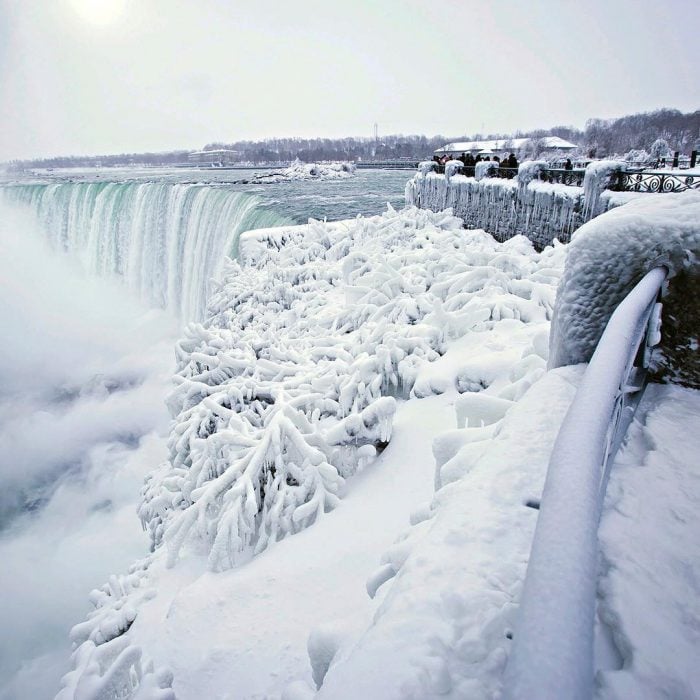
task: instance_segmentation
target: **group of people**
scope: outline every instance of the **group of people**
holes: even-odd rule
[[[498,155],[494,155],[492,160],[488,155],[483,156],[478,153],[475,158],[471,153],[463,153],[460,157],[455,159],[462,162],[466,169],[465,174],[469,175],[473,175],[476,164],[480,162],[493,160],[493,162],[499,168],[510,172],[503,175],[512,177],[514,171],[517,171],[519,163],[514,153],[510,153],[508,157],[504,156],[502,160]],[[434,155],[433,160],[443,167],[452,157],[446,154],[442,156]]]

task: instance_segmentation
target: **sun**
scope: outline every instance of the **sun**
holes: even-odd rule
[[[78,16],[87,23],[98,26],[105,26],[110,24],[117,20],[125,9],[126,0],[70,0],[70,4]]]

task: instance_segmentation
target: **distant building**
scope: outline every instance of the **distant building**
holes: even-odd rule
[[[556,136],[546,136],[533,139],[529,138],[500,139],[449,143],[438,149],[434,153],[439,156],[445,155],[458,156],[464,153],[470,153],[475,156],[478,154],[507,153],[520,151],[529,142],[533,140],[541,144],[544,151],[560,151],[567,152],[575,150],[579,146]]]
[[[208,150],[193,152],[188,154],[188,162],[192,164],[220,167],[234,164],[240,161],[241,153],[238,151],[227,149],[218,149],[214,150]]]

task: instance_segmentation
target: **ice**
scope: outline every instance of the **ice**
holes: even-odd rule
[[[623,172],[627,166],[624,161],[604,160],[591,162],[587,167],[584,178],[584,198],[585,204],[584,215],[586,220],[590,219],[605,211],[605,203],[601,198],[602,193],[610,183],[611,177],[618,173]]]
[[[249,183],[260,184],[270,184],[287,181],[340,179],[351,177],[355,174],[355,164],[350,162],[334,163],[304,163],[297,159],[291,166],[285,169],[257,175],[250,179]]]
[[[555,367],[588,361],[614,308],[641,278],[654,266],[666,266],[672,277],[684,272],[697,276],[697,260],[700,253],[700,193],[689,191],[684,193],[648,195],[596,218],[586,224],[577,231],[568,249],[565,269],[558,292],[550,339],[550,366]],[[675,307],[665,309],[665,316],[681,316],[692,312],[693,301],[685,297],[675,301]],[[670,283],[672,290],[675,282],[672,278]]]
[[[592,162],[588,167],[582,187],[539,181],[539,174],[548,167],[547,161],[527,161],[519,165],[517,179],[505,179],[486,176],[487,171],[498,164],[488,161],[482,161],[477,164],[477,177],[467,177],[450,173],[443,176],[436,173],[430,162],[421,164],[417,174],[406,185],[405,198],[407,204],[438,211],[449,208],[464,220],[467,227],[489,231],[497,240],[505,240],[518,234],[526,236],[540,248],[552,244],[556,239],[565,243],[584,222],[603,212],[644,195],[639,193],[604,191],[612,176],[625,167],[625,162],[611,161]]]

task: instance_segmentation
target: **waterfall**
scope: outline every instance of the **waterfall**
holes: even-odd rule
[[[236,256],[239,233],[249,229],[296,223],[264,207],[258,197],[226,188],[207,185],[145,182],[113,182],[85,183],[65,182],[52,184],[16,184],[0,187],[0,198],[9,203],[26,205],[35,212],[53,247],[77,255],[89,272],[102,276],[118,276],[149,305],[167,309],[186,321],[203,319],[212,278],[217,277],[226,256]]]

